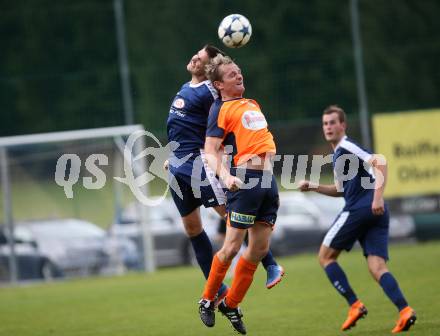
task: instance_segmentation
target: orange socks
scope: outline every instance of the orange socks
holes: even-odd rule
[[[258,265],[259,264],[254,264],[248,261],[241,256],[236,266],[231,288],[228,293],[226,299],[226,303],[228,307],[232,308],[236,308],[242,301],[253,280],[253,277]]]
[[[203,294],[203,298],[208,300],[213,301],[225,277],[227,271],[231,263],[222,263],[219,259],[216,254],[213,258],[211,268],[207,282],[206,282]]]

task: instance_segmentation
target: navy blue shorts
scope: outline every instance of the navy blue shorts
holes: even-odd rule
[[[265,222],[273,226],[275,223],[279,206],[279,196],[276,181],[272,173],[267,171],[245,169],[231,169],[231,174],[237,176],[245,183],[253,187],[249,188],[245,186],[237,191],[233,192],[229,191],[226,192],[227,200],[226,208],[228,213],[228,224],[235,228],[244,229],[249,229],[256,222]]]
[[[372,213],[371,207],[364,207],[354,210],[342,211],[336,218],[332,226],[324,238],[323,245],[338,250],[351,250],[355,242],[359,241],[363,249],[364,256],[373,255],[381,257],[388,261],[389,214],[387,209],[383,215],[377,216]]]
[[[182,217],[189,215],[194,210],[202,205],[206,207],[212,207],[225,204],[226,198],[224,191],[214,172],[203,162],[199,155],[196,159],[188,161],[183,165],[177,168],[169,166],[169,179],[170,191],[175,204],[179,212]]]

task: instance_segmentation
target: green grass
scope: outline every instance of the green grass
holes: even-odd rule
[[[203,288],[203,281],[200,271],[194,268],[174,268],[159,271],[151,275],[137,274],[115,277],[72,280],[48,284],[0,288],[0,335],[14,336],[73,335],[109,336],[130,335],[235,335],[225,319],[218,313],[216,326],[211,329],[205,328],[199,320],[196,303]],[[257,272],[255,280],[242,306],[249,335],[294,335],[299,336],[324,335],[341,335],[339,328],[346,316],[347,307],[344,301],[331,286],[319,266],[313,253],[278,260],[285,266],[287,274],[281,284],[270,290],[264,289],[265,274],[261,266]],[[438,335],[440,328],[440,296],[440,243],[419,245],[392,245],[390,267],[411,305],[417,310],[418,320],[410,335]],[[369,310],[369,316],[346,335],[389,335],[397,316],[397,311],[369,275],[359,249],[351,253],[341,256],[340,263],[346,270],[352,285]]]

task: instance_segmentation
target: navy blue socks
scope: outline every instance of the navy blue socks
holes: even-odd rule
[[[409,305],[408,304],[402,293],[396,280],[391,273],[387,272],[380,277],[379,283],[385,293],[398,309],[400,311]]]
[[[350,286],[347,278],[344,272],[337,262],[332,262],[324,268],[325,271],[330,281],[335,288],[347,301],[350,306],[357,301],[357,297]]]
[[[204,229],[198,236],[192,237],[190,239],[198,263],[206,279],[208,279],[209,274],[213,258],[213,251],[211,242]]]
[[[269,250],[267,254],[261,261],[261,262],[266,270],[267,270],[268,266],[273,265],[277,265],[277,263],[274,258],[270,250]]]

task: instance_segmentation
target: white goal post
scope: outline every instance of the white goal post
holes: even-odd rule
[[[10,160],[9,153],[15,149],[30,146],[52,144],[60,144],[66,142],[78,141],[84,144],[84,140],[88,141],[107,138],[108,141],[112,141],[114,145],[126,161],[127,159],[124,155],[125,138],[136,132],[145,132],[143,125],[130,125],[126,126],[110,127],[90,129],[45,133],[4,137],[0,137],[0,157],[1,179],[3,198],[3,218],[4,224],[9,232],[9,237],[14,237],[14,220],[12,200]],[[148,222],[149,213],[147,207],[141,206],[139,213],[139,223],[141,227],[143,246],[143,266],[146,272],[153,272],[155,268],[153,239]],[[9,265],[11,282],[17,282],[17,262],[13,239],[9,239],[8,243],[10,251]],[[134,176],[140,176],[143,172],[147,172],[147,160],[144,158],[137,161],[133,168],[133,172]],[[133,144],[132,149],[135,155],[140,153],[146,148],[145,139],[141,138]],[[148,197],[149,193],[148,186],[148,182],[139,187],[142,193]],[[33,151],[28,149],[28,153]]]

